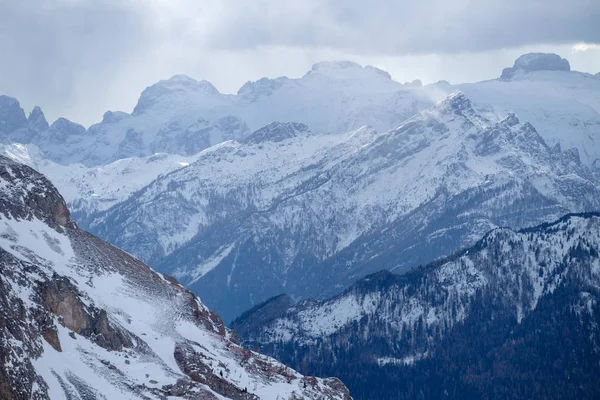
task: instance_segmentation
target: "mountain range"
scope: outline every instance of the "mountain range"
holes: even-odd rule
[[[100,122],[87,128],[61,117],[50,125],[38,106],[27,116],[16,99],[0,95],[0,155],[0,234],[0,393],[7,398],[233,398],[351,398],[340,377],[355,398],[594,398],[600,393],[598,336],[600,167],[600,76],[572,71],[568,61],[555,54],[532,53],[521,56],[496,79],[473,83],[398,83],[383,70],[346,61],[318,63],[303,78],[265,78],[245,84],[236,94],[222,94],[210,83],[179,75],[147,87],[131,113],[107,111]],[[264,351],[289,366],[249,349]],[[243,338],[242,348],[228,324]]]
[[[566,215],[558,221],[519,231],[501,228],[491,231],[472,247],[402,275],[382,271],[363,278],[341,294],[323,301],[308,300],[295,304],[284,294],[252,308],[231,324],[247,345],[258,348],[305,372],[336,375],[347,383],[355,399],[474,398],[501,399],[542,398],[551,399],[570,399],[595,398],[600,392],[600,339],[598,328],[598,313],[600,309],[600,213]]]
[[[397,83],[381,70],[347,62],[319,63],[301,79],[264,79],[244,85],[237,95],[221,95],[212,85],[181,76],[147,87],[132,114],[106,113],[104,121],[74,135],[66,133],[57,153],[44,140],[56,136],[40,128],[47,125],[39,108],[26,117],[5,118],[13,131],[5,136],[4,153],[45,172],[66,196],[78,224],[162,271],[176,277],[228,321],[256,303],[283,292],[297,300],[315,296],[322,298],[339,292],[364,275],[383,268],[401,272],[469,245],[496,226],[523,227],[554,219],[566,213],[598,209],[598,146],[595,142],[600,125],[600,81],[597,76],[571,71],[566,60],[551,55],[533,54],[520,57],[498,80],[452,86],[446,82],[425,86]],[[178,133],[192,119],[238,118],[243,128],[228,141],[197,151],[227,137],[218,136],[191,150],[181,150],[191,139]],[[170,144],[159,146],[168,153],[150,155],[156,132],[175,120],[178,127],[166,136]],[[129,130],[139,131],[143,140],[131,147],[139,153],[122,152]],[[86,164],[72,164],[65,152],[83,157]],[[18,103],[12,102],[3,115],[17,115]]]
[[[366,125],[382,132],[395,128],[405,120],[457,91],[462,91],[491,119],[502,119],[512,112],[537,127],[551,146],[559,143],[565,148],[577,148],[585,164],[590,164],[600,157],[595,135],[600,125],[599,76],[570,70],[568,61],[552,54],[533,53],[521,56],[511,68],[505,69],[500,78],[481,82],[452,85],[445,81],[423,86],[419,82],[403,84],[394,81],[388,73],[377,68],[346,61],[317,63],[303,77],[295,79],[284,77],[273,79],[265,78],[247,83],[234,95],[220,93],[211,83],[180,75],[155,83],[144,90],[132,112],[107,111],[101,121],[87,128],[62,118],[49,125],[39,107],[34,108],[28,119],[16,99],[0,96],[0,130],[2,141],[37,145],[46,158],[64,165],[81,163],[89,167],[103,165],[122,158],[151,156],[158,151],[187,156],[228,139],[237,140],[274,121],[304,123],[315,133],[339,133],[354,130]]]
[[[476,112],[464,94],[458,93],[407,120],[395,130],[380,134],[368,127],[342,134],[312,134],[305,125],[273,123],[247,137],[246,141],[225,143],[207,150],[191,165],[158,178],[125,201],[91,218],[86,228],[180,280],[229,320],[254,304],[280,293],[288,293],[296,299],[335,293],[362,276],[383,268],[400,272],[468,245],[495,226],[526,227],[570,212],[596,210],[600,205],[597,176],[580,161],[576,151],[549,147],[533,127],[511,115],[495,123]]]

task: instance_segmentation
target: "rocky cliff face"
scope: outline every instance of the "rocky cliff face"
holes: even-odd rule
[[[338,380],[305,377],[272,359],[239,347],[234,336],[224,325],[219,317],[204,306],[197,297],[170,278],[156,273],[136,259],[76,227],[61,196],[45,177],[30,168],[0,156],[0,396],[4,399],[85,399],[100,398],[123,399],[163,399],[170,396],[188,399],[271,399],[276,397],[306,399],[349,399],[348,392]]]
[[[6,133],[10,133],[26,125],[27,121],[24,111],[21,108],[17,100],[8,96],[0,95],[0,133],[4,134]]]

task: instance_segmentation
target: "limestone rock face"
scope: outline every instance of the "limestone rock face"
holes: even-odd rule
[[[15,99],[4,95],[0,95],[0,133],[9,133],[22,127],[27,124],[27,119],[24,112],[21,108],[19,102]]]
[[[519,57],[514,63],[513,67],[505,68],[502,73],[501,79],[509,79],[518,71],[530,72],[535,71],[570,71],[570,65],[568,61],[556,54],[550,53],[529,53]]]
[[[39,106],[35,106],[29,116],[27,122],[29,127],[38,131],[43,131],[48,129],[49,125],[47,121],[43,112]]]

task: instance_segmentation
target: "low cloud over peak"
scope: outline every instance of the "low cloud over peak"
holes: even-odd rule
[[[221,91],[234,93],[244,82],[266,76],[301,76],[317,61],[347,59],[363,64],[382,65],[396,80],[409,81],[419,78],[425,82],[442,79],[457,81],[496,77],[516,53],[540,51],[540,46],[563,46],[577,58],[572,65],[576,68],[590,53],[600,35],[600,4],[591,0],[550,0],[542,2],[513,0],[474,2],[470,0],[425,0],[420,2],[377,0],[369,2],[354,0],[303,0],[250,2],[243,0],[40,0],[0,1],[0,92],[18,97],[26,108],[41,104],[51,120],[61,115],[89,124],[99,120],[106,109],[132,110],[141,91],[153,82],[181,73],[210,81]],[[596,68],[597,63],[589,62],[590,68]],[[559,52],[564,49],[544,49]]]

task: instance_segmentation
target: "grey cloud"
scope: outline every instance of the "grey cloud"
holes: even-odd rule
[[[363,53],[396,55],[434,53],[450,53],[464,51],[484,51],[502,48],[545,43],[571,43],[577,41],[599,42],[600,38],[600,2],[593,0],[549,0],[543,1],[521,0],[489,0],[483,1],[461,0],[433,0],[411,1],[376,0],[369,1],[347,0],[312,1],[308,0],[283,2],[272,0],[261,2],[262,6],[257,6],[255,2],[237,0],[222,14],[223,23],[211,32],[209,42],[218,47],[239,49],[263,45],[321,46],[351,50]],[[304,4],[304,11],[298,12],[299,4]]]
[[[94,77],[100,80],[110,75],[138,51],[144,32],[144,23],[133,9],[120,5],[117,1],[47,0],[0,0],[0,91],[21,97],[35,97],[40,103],[65,102],[74,101],[74,93],[78,90],[77,85],[84,78]]]

